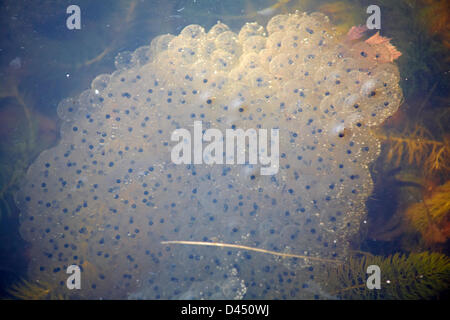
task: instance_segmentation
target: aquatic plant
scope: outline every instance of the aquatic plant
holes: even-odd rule
[[[446,219],[449,197],[444,193],[436,192],[439,185],[445,185],[448,181],[450,172],[450,152],[449,141],[445,126],[447,116],[444,109],[440,110],[424,110],[428,96],[419,105],[419,112],[411,116],[411,109],[416,107],[407,103],[403,106],[403,110],[397,114],[374,133],[383,143],[381,156],[373,170],[377,183],[375,187],[379,194],[389,198],[390,211],[386,211],[386,204],[377,205],[377,199],[371,202],[372,209],[379,208],[370,214],[369,238],[374,239],[395,242],[404,250],[413,251],[419,248],[425,249],[438,243],[443,243],[448,237],[448,224]],[[438,221],[428,218],[427,207],[428,202],[434,203],[438,200],[441,210],[438,215],[443,219]],[[433,134],[428,128],[433,128]],[[443,190],[442,186],[437,190]],[[434,195],[438,196],[432,199]]]
[[[0,121],[2,129],[2,135],[4,139],[0,143],[0,221],[3,215],[10,215],[13,210],[12,206],[13,202],[6,200],[11,196],[11,192],[17,186],[17,182],[24,176],[27,167],[41,149],[36,144],[37,124],[32,111],[29,101],[19,90],[15,79],[3,83],[0,93],[1,108],[0,111]],[[48,147],[46,144],[43,148]]]
[[[431,35],[436,36],[441,40],[444,46],[450,49],[450,2],[446,0],[420,0],[425,6],[420,10],[419,15],[421,21],[427,28],[427,29]]]
[[[426,174],[431,174],[437,171],[450,171],[450,139],[446,136],[443,141],[435,140],[430,131],[417,123],[413,130],[405,129],[402,134],[390,134],[387,132],[378,131],[374,134],[384,142],[388,144],[389,149],[386,157],[386,161],[391,162],[396,166],[400,166],[402,162],[412,165],[421,166]]]
[[[402,254],[398,253],[386,257],[376,256],[366,253],[360,253],[350,258],[347,263],[335,267],[329,266],[327,275],[326,286],[328,292],[342,299],[433,299],[438,298],[443,292],[449,288],[450,282],[450,258],[443,254],[434,252],[423,252],[419,253]],[[380,267],[381,273],[381,289],[377,289],[369,290],[366,285],[366,281],[368,276],[366,268],[371,265],[376,265]]]
[[[450,181],[448,181],[443,185],[439,186],[429,194],[424,196],[422,202],[416,203],[407,208],[405,214],[413,227],[421,233],[425,241],[430,244],[445,242],[450,236]]]
[[[80,292],[76,292],[67,290],[64,280],[60,283],[36,280],[20,279],[9,287],[6,291],[13,299],[28,300],[53,300],[82,299],[92,298],[88,291],[96,287],[98,281],[106,279],[106,277],[101,271],[101,266],[95,266],[87,260],[84,260],[79,263],[81,274],[81,288]],[[85,250],[87,249],[85,244],[80,244]]]
[[[10,287],[7,291],[12,298],[20,300],[64,300],[65,296],[61,294],[55,294],[53,286],[46,282],[29,281],[29,280],[22,279],[17,282]]]

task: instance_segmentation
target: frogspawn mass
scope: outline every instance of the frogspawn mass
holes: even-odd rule
[[[185,27],[178,36],[164,34],[133,53],[120,53],[116,60],[117,70],[109,75],[99,75],[79,97],[62,101],[57,109],[62,121],[61,140],[57,146],[42,153],[31,166],[16,198],[21,211],[21,234],[31,245],[29,280],[45,284],[51,292],[74,298],[222,299],[263,298],[297,299],[326,297],[319,280],[325,259],[344,261],[349,247],[349,239],[357,233],[366,213],[365,202],[373,187],[368,166],[379,155],[380,141],[369,132],[397,110],[402,97],[397,66],[392,62],[399,54],[387,39],[377,34],[364,41],[361,32],[353,27],[347,36],[337,36],[327,18],[319,13],[297,13],[273,17],[265,27],[249,22],[236,34],[220,21],[207,32],[197,24]],[[204,129],[214,128],[223,132],[230,128],[279,129],[279,171],[273,175],[260,175],[260,164],[238,165],[176,164],[171,161],[171,133],[177,129],[190,127],[195,120],[202,121]],[[312,259],[279,256],[235,248],[182,245],[169,245],[166,241],[177,240],[228,243],[278,252],[303,255]],[[69,291],[66,287],[66,268],[74,263],[82,268],[82,289]]]
[[[246,130],[240,129],[226,129],[225,140],[223,133],[217,129],[209,129],[202,131],[202,121],[194,121],[193,129],[194,135],[193,140],[190,131],[184,128],[176,129],[171,136],[171,140],[179,142],[172,148],[171,159],[175,164],[236,164],[247,164],[251,167],[259,163],[265,166],[260,169],[260,175],[272,175],[277,173],[279,168],[279,146],[278,133],[279,129],[271,129],[270,141],[268,141],[268,136],[267,129],[260,129],[257,131],[252,128]],[[203,142],[210,143],[203,149]]]

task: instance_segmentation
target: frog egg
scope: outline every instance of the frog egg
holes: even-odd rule
[[[151,57],[152,61],[155,56],[168,49],[169,44],[175,37],[174,35],[168,34],[164,34],[166,35],[161,35],[156,37],[151,41],[149,55]]]
[[[241,46],[238,41],[237,35],[233,32],[229,31],[227,31],[220,34],[219,34],[215,41],[215,43],[216,47],[221,49],[234,55],[235,55],[239,56],[241,52]]]
[[[115,67],[119,70],[124,70],[133,68],[135,66],[135,62],[133,60],[132,52],[126,51],[119,53],[115,58],[115,63],[114,61]]]
[[[286,53],[282,53],[277,55],[272,59],[272,60],[269,65],[269,69],[270,71],[274,76],[281,77],[291,78],[292,77],[295,70],[295,68],[294,61],[292,56]]]
[[[239,42],[244,43],[251,38],[256,37],[260,39],[264,39],[265,34],[264,27],[260,26],[258,23],[254,22],[252,23],[246,23],[241,29],[238,35],[239,41]]]
[[[74,119],[79,109],[79,104],[78,100],[70,98],[69,98],[62,100],[58,105],[57,109],[57,113],[60,118],[65,121],[70,121]]]
[[[207,35],[207,36],[209,39],[213,39],[217,38],[218,35],[227,31],[230,31],[229,27],[221,22],[219,20],[209,31]]]
[[[201,40],[206,36],[204,28],[198,25],[190,25],[186,27],[180,32],[180,37],[185,38],[186,41],[197,40]]]
[[[286,22],[287,22],[288,15],[277,15],[273,17],[272,17],[268,23],[266,28],[269,34],[269,39],[271,35],[272,35],[276,32],[283,32],[287,24]]]
[[[244,53],[251,52],[258,53],[266,47],[266,38],[261,36],[252,36],[248,38],[243,42],[243,47]]]

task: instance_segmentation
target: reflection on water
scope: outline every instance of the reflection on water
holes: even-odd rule
[[[2,295],[6,297],[8,287],[16,298],[71,298],[58,292],[58,283],[33,284],[36,269],[52,267],[52,271],[69,262],[58,263],[57,255],[48,263],[36,255],[53,251],[52,246],[59,245],[54,255],[68,251],[87,252],[78,260],[88,278],[90,291],[101,291],[104,297],[125,297],[132,291],[131,298],[362,298],[431,298],[446,290],[448,281],[449,192],[448,63],[448,2],[430,0],[379,2],[382,9],[382,35],[390,38],[403,55],[396,62],[400,70],[400,83],[404,96],[400,109],[377,128],[373,127],[358,137],[358,129],[345,130],[345,138],[353,137],[361,143],[368,137],[382,142],[381,154],[370,166],[371,178],[361,170],[361,200],[374,180],[374,190],[367,199],[368,215],[351,233],[350,245],[344,250],[328,238],[333,226],[340,225],[349,209],[338,210],[341,204],[334,203],[335,215],[328,215],[329,206],[315,203],[302,188],[317,180],[317,173],[308,178],[304,168],[301,183],[295,180],[295,166],[287,161],[288,179],[276,182],[270,198],[253,198],[252,192],[240,192],[243,199],[221,192],[229,182],[220,177],[222,168],[195,171],[217,179],[216,183],[200,183],[198,193],[208,195],[204,199],[178,194],[177,199],[169,199],[153,185],[146,201],[156,207],[151,216],[129,214],[134,195],[147,190],[142,184],[151,182],[165,186],[166,174],[185,177],[174,169],[158,168],[154,180],[138,176],[120,177],[127,186],[119,196],[124,206],[119,209],[112,207],[102,190],[98,205],[88,207],[98,215],[66,220],[57,214],[36,216],[39,221],[25,223],[45,235],[47,227],[64,223],[86,237],[66,233],[73,243],[40,236],[46,244],[30,246],[22,237],[29,241],[35,237],[24,224],[19,235],[19,212],[13,199],[28,167],[42,151],[56,145],[70,128],[70,143],[85,144],[73,139],[73,127],[58,120],[56,108],[61,100],[84,91],[98,74],[114,72],[114,58],[119,52],[130,51],[149,44],[155,36],[168,33],[178,35],[186,25],[198,24],[209,30],[219,19],[237,33],[247,21],[255,21],[264,26],[275,14],[299,11],[319,11],[329,16],[337,34],[343,36],[353,26],[366,23],[365,1],[285,1],[153,1],[79,2],[82,12],[82,30],[68,31],[65,26],[67,2],[35,1],[25,9],[20,2],[3,2],[1,11],[0,106],[1,157],[0,196],[2,246],[0,250]],[[304,255],[318,254],[324,258],[333,253],[347,262],[340,266],[315,265],[308,261],[270,257],[255,252],[224,249],[156,246],[162,240],[193,240],[234,243]],[[415,289],[411,295],[387,291],[366,297],[367,290],[349,289],[363,273],[358,267],[374,264],[414,272],[396,282]],[[236,83],[227,86],[224,81],[225,94],[214,91],[215,106],[226,105],[228,97],[241,93],[258,105],[269,99],[268,107],[278,106],[275,96],[290,100],[289,95],[268,89],[239,91]],[[169,87],[180,80],[185,70],[209,79],[209,83],[227,80],[202,70],[200,65],[192,67],[193,59],[188,58],[174,68],[175,75],[157,79]],[[111,294],[108,266],[95,257],[130,252],[125,263],[111,262],[121,268],[120,293]],[[232,65],[239,62],[240,52],[233,53],[233,37],[222,36],[215,44],[231,50],[214,54]],[[279,56],[280,64],[270,63],[270,72],[281,78],[292,78],[308,69],[291,72],[283,64],[290,64]],[[149,156],[145,151],[146,160],[134,154],[128,158],[133,164],[118,163],[115,167],[143,171]],[[118,151],[140,146],[138,141],[125,141],[119,125],[114,134],[122,138],[106,152]],[[237,74],[229,78],[252,85],[260,79],[266,80],[265,72],[241,75]],[[278,277],[291,284],[257,289],[260,280]],[[275,213],[271,207],[278,191],[289,194],[288,189],[300,197],[291,205],[280,192]],[[104,238],[111,242],[104,245],[108,252],[88,252],[93,243]],[[242,201],[244,208],[234,212],[260,212],[249,217],[237,214],[223,215]],[[57,176],[76,189],[77,184],[70,172],[60,166],[66,177]],[[58,210],[85,204],[60,199]],[[126,288],[142,273],[147,284]],[[294,225],[290,223],[296,208],[305,212]],[[240,127],[252,122],[238,115],[232,118]],[[114,175],[99,181],[100,188],[110,187]],[[109,91],[116,94],[123,88],[119,82],[110,84]],[[129,228],[131,218],[134,225],[156,225],[156,229]],[[129,85],[131,97],[142,93],[143,88]],[[303,152],[304,162],[311,160],[308,156],[319,156],[319,151]],[[234,185],[251,189],[252,185],[230,178]],[[203,116],[224,117],[224,110],[216,110]],[[196,206],[198,201],[204,214],[197,215],[188,208]],[[152,233],[150,240],[132,241],[147,232]],[[169,115],[181,122],[186,120],[183,112]],[[112,217],[114,209],[127,214],[117,220]],[[96,184],[87,176],[77,180],[89,185]],[[195,182],[181,179],[172,183],[178,186]],[[278,113],[273,113],[266,125],[277,122]],[[180,291],[173,291],[171,285],[161,288],[161,283],[173,283]],[[116,108],[107,101],[103,103],[112,114]],[[416,280],[418,274],[426,279],[409,284],[405,279]],[[150,132],[136,127],[133,136]],[[317,105],[324,105],[330,98],[317,98]],[[267,39],[276,49],[278,36]],[[198,100],[183,98],[188,105],[196,105]],[[95,122],[102,113],[91,109]],[[192,268],[180,267],[184,260],[191,263]],[[322,155],[324,165],[335,163]],[[267,181],[259,186],[269,189],[272,182]],[[181,91],[172,93],[174,99],[183,96]],[[155,71],[141,77],[153,76],[162,77]],[[150,120],[147,126],[156,128],[155,120]],[[98,228],[112,229],[103,233],[95,232]],[[204,89],[206,85],[198,84],[191,89]],[[251,112],[252,105],[245,104],[245,112]],[[229,281],[216,280],[222,273]],[[161,57],[161,65],[165,65],[169,57]],[[403,253],[392,260],[388,256],[396,253]],[[291,87],[286,83],[282,87],[286,92]],[[173,188],[182,193],[189,188]],[[431,293],[424,289],[427,285],[433,288]],[[254,63],[248,54],[248,66]],[[309,53],[319,55],[318,48]],[[46,221],[50,216],[59,221]],[[320,249],[313,244],[319,239]],[[86,294],[93,299],[100,295]],[[118,102],[127,104],[126,97]],[[118,248],[112,242],[123,243]]]

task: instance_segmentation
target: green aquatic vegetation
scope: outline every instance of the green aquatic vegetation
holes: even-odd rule
[[[412,251],[423,250],[445,242],[449,235],[448,210],[449,196],[445,189],[445,185],[449,178],[450,170],[450,142],[446,127],[448,122],[449,113],[445,108],[435,109],[427,108],[431,94],[415,103],[405,103],[397,114],[374,133],[382,142],[382,149],[377,168],[373,168],[373,172],[376,177],[378,193],[389,199],[389,206],[384,203],[376,204],[377,198],[373,203],[376,209],[371,212],[369,238],[389,242],[397,242],[404,251]],[[386,188],[391,188],[391,194],[386,193]],[[393,167],[396,174],[392,175]],[[412,109],[419,110],[413,113]]]
[[[67,289],[65,285],[61,286],[59,283],[47,281],[26,279],[27,278],[21,278],[5,289],[10,298],[21,300],[67,300],[75,298],[88,299],[92,298],[87,292],[76,292],[80,295],[76,297],[74,296],[75,292]],[[87,260],[84,260],[82,264],[79,265],[82,273],[82,288],[89,288],[95,285],[100,269],[95,266]]]
[[[23,279],[18,282],[14,284],[7,290],[9,294],[13,299],[22,300],[63,300],[65,299],[64,295],[54,293],[54,288],[49,284],[45,282],[34,282]]]
[[[441,141],[435,139],[429,130],[417,124],[413,130],[406,129],[405,132],[399,135],[396,134],[376,133],[377,137],[389,145],[389,150],[386,156],[386,161],[392,163],[396,166],[400,166],[403,162],[411,165],[422,166],[424,173],[429,175],[437,171],[444,172],[450,171],[449,158],[450,160],[450,140],[448,139]]]
[[[450,235],[450,218],[450,181],[447,181],[445,184],[438,187],[429,195],[423,197],[422,202],[412,204],[406,211],[406,216],[414,228],[420,232],[427,243],[434,243],[445,242]]]
[[[26,102],[27,98],[19,92],[18,86],[14,84],[9,91],[4,91],[0,92],[1,106],[2,115],[6,118],[1,120],[3,128],[12,124],[4,123],[12,119],[17,119],[16,127],[13,132],[6,132],[3,140],[0,144],[0,221],[3,215],[10,215],[14,209],[11,199],[12,190],[17,187],[17,184],[24,175],[26,169],[29,164],[45,146],[36,143],[37,139],[37,125],[36,120],[33,116],[30,104]]]
[[[365,253],[359,254],[351,257],[347,263],[334,267],[328,267],[326,284],[326,288],[329,293],[343,299],[436,299],[450,286],[450,261],[449,257],[443,254],[434,252],[416,253],[404,254],[396,253],[387,257],[377,256]],[[366,285],[368,275],[366,272],[369,265],[376,265],[380,267],[381,273],[381,289],[377,289],[369,290]]]

